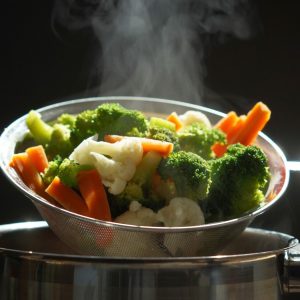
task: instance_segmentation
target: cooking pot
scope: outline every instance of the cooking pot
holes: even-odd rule
[[[300,291],[299,273],[300,251],[298,240],[286,234],[253,228],[249,227],[219,253],[213,256],[165,258],[117,258],[77,255],[57,238],[44,221],[0,225],[0,276],[1,299],[100,299],[131,300],[144,299],[184,300],[197,299],[251,299],[260,300],[285,298],[288,294],[300,297],[296,293]]]

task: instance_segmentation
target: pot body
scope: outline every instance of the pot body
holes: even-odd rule
[[[248,228],[217,256],[176,258],[117,258],[82,256],[74,253],[53,234],[45,222],[29,222],[0,226],[0,244],[1,290],[0,299],[86,299],[90,300],[103,299],[142,300],[162,299],[166,300],[226,299],[282,299],[283,295],[282,281],[284,262],[284,258],[288,247],[292,248],[298,243],[287,235],[261,230]],[[261,253],[254,253],[253,249],[259,249]]]

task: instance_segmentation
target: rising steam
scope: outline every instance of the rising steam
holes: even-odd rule
[[[207,38],[211,35],[230,34],[240,38],[247,38],[251,33],[250,29],[251,11],[249,2],[245,0],[232,0],[228,1],[216,0],[115,0],[58,0],[54,8],[53,20],[55,24],[62,25],[70,30],[76,30],[91,27],[101,46],[101,50],[91,70],[96,75],[100,75],[101,79],[97,85],[97,95],[128,95],[149,96],[181,100],[191,102],[200,103],[204,88],[205,69],[204,62]]]

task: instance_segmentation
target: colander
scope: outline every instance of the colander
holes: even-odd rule
[[[26,115],[11,123],[0,136],[0,163],[2,170],[11,183],[32,201],[42,217],[57,236],[67,245],[79,254],[86,255],[112,257],[174,257],[208,255],[212,255],[218,252],[237,236],[252,222],[255,217],[264,212],[277,202],[285,191],[289,180],[289,172],[285,155],[277,145],[268,137],[264,134],[260,133],[256,143],[264,150],[269,160],[271,175],[271,181],[262,206],[238,218],[224,221],[189,227],[153,227],[129,225],[97,220],[70,212],[52,204],[38,195],[25,185],[14,170],[9,167],[9,162],[16,149],[17,145],[22,141],[27,131],[25,121]],[[225,114],[206,107],[172,100],[137,97],[96,97],[94,98],[80,99],[62,102],[44,107],[37,110],[45,121],[49,121],[66,112],[76,114],[87,109],[92,109],[105,102],[117,102],[127,108],[140,110],[150,115],[165,115],[175,111],[180,115],[190,109],[204,112],[213,124]]]

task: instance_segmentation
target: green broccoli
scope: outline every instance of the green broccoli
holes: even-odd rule
[[[40,113],[34,110],[31,110],[28,114],[26,118],[26,124],[33,138],[37,144],[41,144],[44,145],[48,143],[50,141],[53,130],[52,126],[43,121]]]
[[[63,159],[59,156],[56,156],[55,159],[49,162],[49,166],[42,175],[43,180],[47,186],[51,183],[55,176],[58,176],[64,184],[68,186],[73,188],[77,188],[77,178],[76,178],[79,171],[92,169],[94,167],[87,165],[81,165],[72,160],[71,160],[67,158]]]
[[[154,126],[156,127],[149,127],[149,129],[147,135],[148,138],[164,141],[168,142],[173,143],[174,147],[173,151],[179,151],[180,149],[178,137],[176,133],[176,132],[173,131],[166,128],[160,127]]]
[[[68,126],[66,125],[60,124],[56,123],[58,124],[54,124],[52,128],[53,128],[51,136],[49,141],[45,145],[46,152],[49,159],[53,158],[57,155],[59,155],[64,158],[70,155],[73,150],[73,145],[70,140],[70,130]]]
[[[222,158],[215,159],[210,161],[212,173],[212,181],[208,197],[205,201],[206,205],[203,209],[207,215],[207,219],[211,221],[222,220],[240,216],[246,212],[259,206],[264,199],[264,195],[268,186],[270,178],[270,172],[267,158],[262,149],[256,146],[246,146],[239,144],[235,144],[228,147],[227,151]]]
[[[167,158],[162,160],[158,167],[158,173],[165,182],[170,182],[170,184],[174,184],[175,192],[176,196],[189,198],[195,201],[200,201],[207,197],[208,192],[211,182],[211,172],[209,163],[198,155],[192,152],[180,151],[171,153]],[[173,188],[171,185],[171,191]]]
[[[75,126],[76,116],[66,113],[64,113],[60,115],[55,121],[55,123],[61,124],[65,125],[69,127],[69,129],[73,128]]]
[[[47,187],[53,180],[55,176],[57,176],[60,164],[61,164],[63,159],[58,155],[52,160],[50,161],[47,169],[41,174],[43,182],[44,182]]]
[[[128,109],[117,103],[105,103],[92,110],[87,110],[77,115],[74,128],[71,131],[71,140],[74,145],[78,145],[83,140],[96,134],[98,135],[99,140],[103,140],[104,134],[135,135],[139,135],[139,133],[145,133],[148,128],[148,122],[145,116],[140,111]]]
[[[225,143],[226,139],[225,134],[218,129],[214,128],[208,128],[204,126],[200,123],[194,123],[184,128],[180,133],[179,131],[178,135],[179,143],[181,150],[188,151],[195,153],[205,159],[210,159],[214,158],[214,154],[211,148],[216,142]]]
[[[70,140],[70,129],[74,122],[74,116],[64,114],[54,121],[48,123],[42,120],[40,113],[32,109],[28,114],[26,118],[26,123],[32,137],[36,143],[44,146],[46,150],[47,155],[50,160],[54,158],[56,155],[60,155],[62,157],[67,157],[71,153],[74,148]]]

